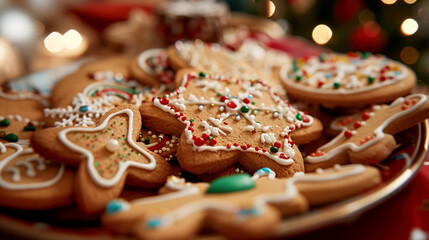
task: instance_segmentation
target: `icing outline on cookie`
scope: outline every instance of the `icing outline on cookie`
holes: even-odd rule
[[[111,187],[117,184],[128,167],[135,167],[147,170],[153,170],[156,166],[156,162],[153,156],[152,156],[141,148],[132,138],[133,126],[133,122],[134,112],[129,109],[125,109],[115,112],[106,117],[106,119],[98,126],[89,128],[77,127],[73,127],[65,129],[59,132],[58,135],[59,140],[70,149],[74,151],[82,153],[86,157],[89,174],[93,180],[101,186],[106,187]],[[69,141],[66,135],[70,132],[94,132],[102,130],[106,127],[110,119],[117,115],[124,114],[124,113],[128,115],[127,143],[131,145],[135,149],[146,157],[149,161],[149,163],[141,163],[132,161],[120,162],[119,167],[114,177],[110,179],[106,179],[100,176],[97,172],[94,167],[94,157],[92,153],[88,150],[73,143]]]

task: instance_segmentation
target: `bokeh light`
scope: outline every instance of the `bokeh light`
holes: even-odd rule
[[[23,12],[16,10],[9,10],[0,15],[0,34],[8,40],[12,42],[24,42],[29,40],[33,38],[34,34],[33,21],[28,15]]]
[[[44,44],[46,48],[49,52],[55,53],[59,52],[64,49],[63,48],[62,36],[60,33],[56,32],[51,32],[44,40]]]
[[[68,31],[62,36],[62,41],[65,48],[70,49],[74,49],[78,48],[82,41],[82,37],[80,34],[80,33],[73,29],[72,29]]]
[[[275,5],[272,1],[268,1],[267,4],[267,16],[270,17],[274,14],[276,9]]]
[[[380,0],[385,4],[390,5],[395,3],[397,0]]]
[[[417,0],[404,0],[405,3],[410,4],[414,4]]]
[[[400,53],[400,57],[403,63],[404,62],[406,64],[413,64],[417,61],[419,57],[419,53],[418,52],[414,47],[408,46],[402,49]]]
[[[407,18],[409,19],[404,20],[402,24],[401,25],[401,30],[404,35],[411,35],[415,33],[418,30],[419,26],[417,22],[413,19],[411,18]]]
[[[319,24],[314,28],[312,34],[313,41],[320,45],[326,44],[332,37],[333,33],[331,29],[326,25],[322,24]]]

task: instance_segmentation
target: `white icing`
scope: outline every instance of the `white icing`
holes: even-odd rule
[[[144,51],[138,56],[137,61],[139,67],[145,72],[153,76],[156,74],[155,70],[149,67],[146,63],[147,59],[151,58],[149,57],[154,57],[159,55],[160,53],[165,52],[165,49],[161,48],[154,48],[156,49],[151,49]]]
[[[111,152],[115,152],[119,147],[119,142],[115,139],[109,139],[106,143],[106,149]]]
[[[8,143],[4,144],[0,142],[0,149],[2,149],[1,154],[5,153],[4,149],[7,147],[11,147],[16,149],[16,152],[3,159],[0,163],[0,173],[1,173],[4,169],[13,173],[12,177],[12,181],[17,183],[10,183],[6,181],[0,176],[0,187],[10,190],[18,190],[39,189],[49,187],[54,185],[60,180],[63,175],[65,167],[63,163],[60,166],[57,175],[53,178],[47,181],[34,183],[18,183],[21,179],[20,175],[19,168],[12,166],[5,169],[7,164],[14,159],[19,156],[33,153],[33,149],[29,148],[24,150],[22,146],[16,143]],[[41,171],[46,168],[44,160],[37,156],[32,155],[28,158],[17,162],[15,165],[16,166],[22,165],[26,167],[26,175],[30,177],[34,177],[35,173],[34,169],[30,162],[35,160],[37,163],[37,170]]]
[[[86,157],[89,174],[94,181],[101,186],[106,187],[111,187],[117,184],[128,167],[134,167],[143,169],[148,170],[153,170],[156,166],[156,162],[153,156],[152,156],[140,147],[134,140],[132,136],[133,128],[133,120],[134,114],[132,110],[128,109],[124,109],[117,112],[115,112],[106,117],[106,119],[98,126],[91,128],[72,127],[63,130],[58,133],[59,140],[70,149],[74,151],[82,153]],[[66,137],[67,133],[74,132],[94,132],[102,130],[106,127],[108,123],[111,118],[121,114],[128,114],[128,122],[127,143],[131,145],[134,149],[142,154],[149,160],[149,163],[141,163],[133,161],[120,162],[119,167],[114,177],[110,179],[105,179],[100,176],[94,166],[94,157],[92,153],[87,149],[77,145],[69,141]]]

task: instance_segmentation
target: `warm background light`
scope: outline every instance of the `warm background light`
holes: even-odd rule
[[[332,30],[326,25],[322,24],[318,24],[313,30],[312,35],[313,40],[318,44],[322,45],[328,43],[331,38],[333,34]]]
[[[393,4],[397,1],[395,0],[380,0],[385,4],[389,4],[387,5]]]
[[[276,9],[275,5],[272,1],[268,1],[267,4],[267,16],[270,17],[274,14]]]
[[[78,48],[82,41],[82,36],[76,30],[72,29],[68,31],[62,36],[62,41],[65,48],[70,49],[74,49]]]
[[[410,4],[414,4],[417,0],[404,0],[405,3]]]
[[[56,32],[51,32],[44,40],[44,44],[46,48],[49,52],[55,53],[59,52],[63,49],[62,36],[60,33]]]
[[[401,31],[402,31],[404,35],[411,35],[415,33],[418,29],[419,25],[418,24],[414,19],[409,18],[405,20],[404,21],[401,26]]]
[[[406,64],[413,64],[417,61],[419,57],[419,53],[418,52],[414,47],[408,46],[406,47],[405,47],[401,50],[400,55],[401,60]]]

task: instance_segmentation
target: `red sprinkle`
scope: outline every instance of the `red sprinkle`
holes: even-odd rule
[[[223,125],[228,125],[228,123],[226,122],[222,122],[225,124]]]
[[[385,81],[387,79],[386,76],[382,75],[381,77],[380,75],[380,81]]]
[[[265,149],[261,149],[263,150],[261,151],[265,153],[267,151]]]
[[[162,105],[167,105],[169,102],[170,101],[166,98],[162,98],[159,100]]]
[[[354,126],[355,128],[359,128],[361,126],[361,122],[357,121],[355,123],[354,121]]]
[[[367,120],[370,116],[369,112],[365,111],[362,113],[362,118],[365,120]]]
[[[290,158],[283,153],[281,153],[280,156],[280,158],[285,159],[287,159]]]
[[[228,144],[225,146],[229,149],[232,147],[230,146],[232,145]]]
[[[308,123],[310,120],[307,116],[303,115],[305,116],[302,116],[302,120],[304,123]]]
[[[227,99],[229,99],[225,96],[221,96],[220,100],[223,102]]]
[[[242,150],[246,150],[247,148],[247,147],[243,145],[241,146],[240,146]]]
[[[251,147],[251,144],[247,144],[246,147],[249,148]]]
[[[243,102],[247,104],[251,102],[250,101],[248,98],[244,98],[243,101]]]
[[[274,145],[275,147],[280,148],[281,147],[281,143],[277,142],[275,142]]]
[[[407,108],[407,106],[406,105],[402,105],[401,109],[404,110],[408,109]]]
[[[231,101],[227,103],[227,107],[231,108],[235,108],[238,106],[233,102]]]
[[[352,132],[350,130],[346,130],[344,133],[344,135],[346,138],[350,138],[352,136]]]
[[[212,147],[214,145],[218,142],[213,138],[209,140],[211,141],[209,142]]]
[[[232,144],[236,147],[239,145],[236,143]]]
[[[205,140],[208,140],[210,137],[208,134],[204,133],[203,133],[201,137]]]
[[[205,141],[203,138],[196,138],[194,141],[195,145],[200,146],[204,145]]]
[[[188,118],[185,116],[184,116],[180,119],[183,121],[184,121]]]
[[[259,147],[255,147],[255,150],[258,151],[259,151]]]

